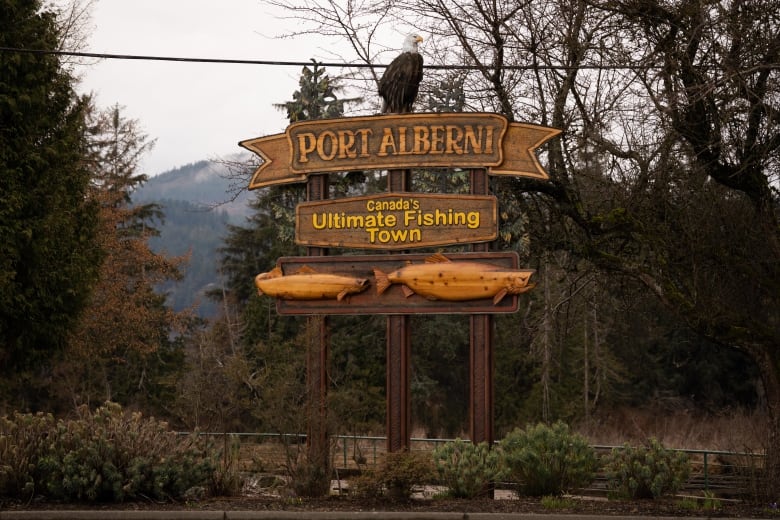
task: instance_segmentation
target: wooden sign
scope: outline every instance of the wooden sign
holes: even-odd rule
[[[560,130],[542,126],[522,123],[511,123],[502,115],[489,113],[416,113],[304,121],[291,124],[284,133],[241,141],[239,145],[260,155],[264,162],[254,173],[249,185],[249,190],[271,185],[306,181],[307,174],[368,169],[390,169],[436,167],[462,167],[487,168],[490,174],[534,177],[544,179],[549,178],[535,156],[534,150],[552,137],[559,134]]]
[[[311,246],[393,250],[492,241],[497,237],[497,198],[490,196],[432,194],[421,194],[404,192],[300,203],[296,209],[296,243]]]
[[[458,301],[437,299],[415,293],[414,285],[409,281],[391,275],[408,266],[423,266],[432,254],[381,254],[370,255],[327,257],[284,257],[276,261],[284,276],[305,272],[309,274],[337,275],[346,279],[367,280],[369,286],[365,289],[342,298],[302,299],[277,299],[277,310],[280,315],[387,314],[487,314],[516,312],[518,306],[517,291],[523,292],[532,287],[531,283],[498,299],[494,291],[485,293],[485,297]],[[447,253],[446,257],[450,262],[468,264],[469,268],[480,265],[489,273],[497,269],[513,273],[526,283],[534,270],[518,270],[519,259],[515,252],[491,252],[487,253]],[[390,281],[383,284],[377,280],[383,275],[388,276]],[[446,282],[451,289],[452,283]]]

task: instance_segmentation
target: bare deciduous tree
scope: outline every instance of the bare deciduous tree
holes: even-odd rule
[[[521,3],[505,1],[402,0],[388,3],[375,22],[377,27],[410,24],[434,41],[425,45],[426,62],[468,68],[464,81],[465,110],[495,110],[514,120],[527,120],[564,129],[562,137],[549,143],[545,157],[550,180],[518,179],[495,181],[500,190],[522,193],[532,221],[551,211],[554,235],[532,244],[535,249],[565,249],[611,275],[635,278],[694,330],[710,340],[746,351],[759,367],[766,392],[771,435],[768,441],[768,493],[780,494],[780,263],[778,152],[780,148],[780,0],[702,2],[693,0],[671,3],[658,0],[531,0]],[[311,5],[307,20],[331,19],[336,3]],[[449,71],[427,70],[428,81]],[[379,3],[365,2],[368,18]],[[353,31],[343,30],[344,38],[361,38]],[[337,24],[327,28],[336,35]]]

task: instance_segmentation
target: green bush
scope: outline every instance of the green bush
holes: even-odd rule
[[[181,497],[190,487],[207,485],[214,472],[215,451],[202,440],[194,437],[183,438],[168,430],[167,425],[152,418],[143,419],[140,414],[125,414],[119,405],[108,403],[93,413],[82,407],[76,420],[56,421],[46,416],[17,415],[3,421],[0,444],[14,446],[3,448],[14,454],[8,471],[4,456],[0,492],[10,498],[24,498],[34,492],[54,499],[68,501],[121,501],[141,498],[163,500]],[[14,437],[5,431],[18,432]],[[19,471],[25,463],[27,471]]]
[[[632,447],[626,444],[619,448],[614,448],[607,459],[606,472],[611,496],[621,498],[655,498],[678,491],[690,475],[690,465],[687,454],[664,448],[658,440],[653,438],[649,440],[647,446]]]
[[[428,453],[401,451],[386,454],[376,473],[377,480],[384,488],[388,496],[395,498],[409,498],[413,491],[414,487],[423,485],[433,477],[433,468],[431,459]]]
[[[473,498],[487,493],[491,483],[499,477],[500,458],[496,450],[491,450],[487,443],[483,442],[476,445],[457,438],[454,442],[450,442],[437,446],[433,452],[434,465],[441,483],[447,487],[449,495],[458,498]]]
[[[566,424],[558,422],[551,426],[543,424],[529,425],[525,430],[516,429],[508,434],[500,443],[507,478],[517,483],[517,494],[527,496],[542,496],[549,495],[558,496],[569,490],[588,485],[593,479],[598,466],[598,458],[584,438],[571,432]]]

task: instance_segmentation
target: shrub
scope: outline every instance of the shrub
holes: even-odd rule
[[[69,501],[120,501],[140,498],[161,500],[181,497],[192,486],[207,485],[214,470],[214,451],[202,440],[194,437],[183,438],[168,430],[166,424],[152,419],[143,419],[140,414],[124,414],[119,405],[108,403],[91,414],[85,407],[80,409],[76,420],[54,422],[47,416],[16,415],[12,420],[4,420],[3,430],[28,432],[30,439],[18,434],[15,438],[2,433],[2,443],[14,444],[10,451],[17,454],[12,467],[21,467],[20,461],[26,460],[27,470],[24,474],[18,470],[3,472],[5,485],[0,490],[3,494],[16,498],[28,496],[34,491],[55,499]],[[31,437],[42,439],[31,443]],[[23,493],[17,494],[21,486]],[[9,474],[14,481],[8,481]]]
[[[566,491],[587,485],[593,480],[598,466],[598,460],[594,450],[589,446],[584,438],[571,432],[566,424],[558,422],[550,426],[541,423],[535,426],[529,425],[525,430],[516,429],[508,434],[500,443],[504,463],[507,473],[507,477],[518,484],[517,494],[529,496],[561,495]]]
[[[653,438],[649,440],[647,446],[632,447],[626,444],[619,448],[613,449],[607,460],[606,469],[609,490],[611,496],[623,498],[655,498],[678,491],[690,474],[690,464],[686,454],[664,448],[658,440]]]
[[[457,438],[454,442],[450,442],[437,446],[433,452],[434,465],[441,483],[447,487],[449,495],[458,498],[472,498],[488,493],[491,482],[499,477],[500,458],[496,450],[491,450],[488,444],[484,442],[475,445]]]
[[[330,477],[328,465],[310,461],[307,456],[303,456],[301,461],[287,471],[290,478],[290,485],[295,496],[302,497],[317,497],[326,496],[330,490]]]
[[[350,494],[356,498],[371,499],[380,498],[383,494],[383,486],[375,471],[370,469],[366,469],[356,476],[349,479],[349,486]]]
[[[555,496],[543,496],[540,501],[540,504],[544,509],[554,511],[558,511],[566,509],[571,509],[576,506],[576,502],[572,499],[567,497]]]
[[[387,453],[385,456],[376,473],[378,482],[383,486],[388,496],[396,498],[409,498],[413,491],[414,487],[419,486],[430,480],[433,475],[432,461],[429,454],[409,451]]]
[[[27,500],[37,491],[35,485],[37,478],[36,472],[41,454],[44,450],[49,436],[55,425],[54,417],[49,414],[21,414],[17,413],[10,417],[0,417],[0,497],[14,497]]]
[[[223,445],[219,455],[219,462],[216,466],[212,474],[209,485],[209,493],[216,496],[235,496],[240,493],[243,482],[239,472],[240,442],[237,436],[225,434],[222,435]]]

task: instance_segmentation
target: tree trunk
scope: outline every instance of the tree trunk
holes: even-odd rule
[[[542,262],[542,279],[544,298],[544,314],[542,327],[541,352],[541,378],[542,402],[542,420],[547,424],[550,420],[550,391],[551,351],[552,319],[551,312],[551,293],[548,273],[549,269],[549,259],[545,253],[545,261]]]
[[[747,349],[758,365],[765,392],[768,416],[767,433],[765,452],[764,476],[763,481],[759,483],[759,491],[765,494],[764,498],[776,502],[780,497],[780,358],[777,353],[777,349],[772,350],[763,344]]]

